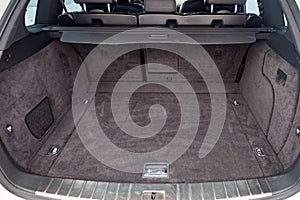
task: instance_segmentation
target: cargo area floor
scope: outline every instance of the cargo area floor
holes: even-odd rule
[[[227,98],[227,110],[226,119],[222,133],[216,145],[210,153],[204,159],[199,159],[199,150],[208,129],[211,115],[211,105],[209,93],[199,93],[197,96],[199,102],[200,114],[200,122],[197,134],[192,144],[186,152],[177,160],[170,164],[170,177],[167,179],[143,179],[141,173],[127,173],[118,171],[105,165],[92,156],[82,143],[74,125],[72,115],[72,111],[67,112],[63,118],[57,125],[46,142],[33,159],[28,169],[32,173],[49,176],[100,181],[127,182],[144,183],[169,183],[215,181],[219,181],[254,178],[274,175],[282,172],[282,166],[272,148],[258,125],[242,95],[238,93],[230,93],[226,94]],[[148,113],[150,105],[159,103],[165,108],[167,117],[166,125],[158,134],[150,138],[146,139],[135,138],[124,133],[119,129],[113,119],[110,109],[110,99],[111,93],[103,92],[98,92],[95,97],[96,113],[101,126],[105,132],[106,136],[117,146],[122,149],[133,152],[150,152],[161,148],[168,144],[176,134],[180,123],[180,108],[174,94],[166,92],[159,93],[147,92],[136,92],[131,98],[129,106],[132,119],[140,126],[144,126],[151,123]],[[58,155],[52,156],[46,155],[48,150],[51,145],[58,145],[63,149]],[[254,152],[254,147],[262,147],[265,153],[265,157],[258,157]],[[231,104],[235,99],[239,102],[238,106]],[[127,165],[135,165],[132,161]],[[191,116],[191,124],[193,120],[193,116]],[[107,149],[108,154],[111,150]]]

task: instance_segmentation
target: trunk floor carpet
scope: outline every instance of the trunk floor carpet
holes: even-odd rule
[[[254,178],[273,175],[277,174],[282,172],[282,166],[262,131],[258,126],[245,101],[240,94],[227,94],[227,111],[225,123],[222,133],[216,145],[210,153],[204,159],[199,159],[199,150],[208,129],[211,115],[211,103],[209,94],[197,94],[201,116],[197,134],[192,144],[186,152],[177,160],[170,165],[170,177],[167,179],[143,179],[141,173],[127,173],[118,171],[105,165],[92,156],[84,146],[78,134],[72,125],[72,112],[67,113],[65,117],[58,126],[46,143],[40,150],[32,161],[28,169],[33,173],[49,176],[100,181],[127,182],[144,183],[168,183],[214,181],[219,181]],[[140,153],[154,151],[163,147],[169,143],[176,134],[180,125],[180,107],[175,95],[171,93],[163,93],[158,95],[150,92],[144,93],[136,92],[131,98],[129,105],[130,115],[135,123],[141,126],[145,126],[151,122],[148,114],[150,106],[159,103],[165,108],[165,114],[167,117],[166,124],[158,134],[150,138],[143,139],[130,136],[122,132],[118,127],[113,119],[110,109],[110,101],[111,93],[97,93],[95,99],[96,111],[99,122],[107,137],[113,143],[120,148],[127,151]],[[61,153],[55,156],[47,156],[46,153],[50,145],[59,144],[63,149]],[[266,155],[265,157],[257,157],[254,152],[254,147],[263,147]],[[238,100],[240,105],[235,107],[232,103],[233,100]],[[195,116],[190,116],[191,123],[193,123]],[[128,165],[134,165],[134,161],[130,161]],[[106,153],[110,153],[108,148]]]

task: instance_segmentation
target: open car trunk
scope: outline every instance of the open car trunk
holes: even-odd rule
[[[199,103],[200,119],[196,136],[189,148],[179,159],[170,164],[169,178],[144,179],[141,173],[127,173],[110,168],[90,154],[81,140],[76,128],[72,112],[72,89],[76,75],[83,60],[95,46],[80,44],[65,44],[55,40],[31,57],[0,73],[1,90],[0,94],[1,112],[0,127],[6,127],[6,131],[1,131],[1,139],[9,155],[19,167],[30,173],[54,177],[101,181],[143,183],[172,183],[234,180],[264,177],[281,174],[290,168],[298,156],[300,147],[293,123],[298,104],[299,88],[299,72],[271,49],[265,41],[259,41],[254,44],[224,45],[209,45],[203,46],[216,63],[225,85],[227,102],[222,104],[226,109],[226,119],[220,137],[211,152],[205,158],[199,159],[199,150],[204,141],[210,123],[212,106],[211,98],[204,80],[185,59],[172,53],[156,49],[147,49],[140,51],[133,51],[116,59],[101,78],[94,96],[83,98],[82,103],[87,105],[87,112],[91,109],[90,102],[94,102],[98,120],[107,137],[119,148],[136,153],[152,152],[169,144],[176,135],[180,122],[181,110],[176,96],[169,90],[159,84],[151,84],[138,88],[131,97],[129,104],[130,116],[126,116],[124,123],[130,117],[138,126],[145,126],[150,123],[149,108],[156,103],[162,105],[164,110],[156,110],[159,116],[163,113],[167,119],[163,128],[157,135],[144,139],[130,136],[118,128],[111,111],[111,97],[114,86],[125,73],[136,66],[147,63],[160,63],[172,67],[175,71],[162,69],[148,70],[130,78],[124,84],[142,81],[176,82],[173,75],[180,72],[189,80],[195,92]],[[62,149],[55,155],[49,155],[49,150],[53,145]],[[94,80],[93,72],[86,70],[86,80]],[[188,124],[196,123],[195,116],[190,116]],[[264,156],[258,156],[256,147],[262,149]],[[189,92],[181,91],[181,95],[189,96]],[[141,78],[144,72],[146,79]],[[134,165],[134,161],[127,164]],[[111,149],[107,149],[108,155]]]

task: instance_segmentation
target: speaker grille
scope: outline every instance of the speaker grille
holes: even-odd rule
[[[53,123],[54,121],[53,113],[52,112],[48,97],[45,97],[39,104],[26,115],[25,120],[27,126],[33,136],[39,139],[41,138]]]

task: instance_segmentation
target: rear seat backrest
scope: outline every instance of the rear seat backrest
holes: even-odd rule
[[[183,2],[180,7],[179,12],[180,13],[192,13],[207,12],[207,10],[205,6],[204,0],[187,0]]]
[[[216,22],[220,23],[225,26],[245,26],[247,19],[247,15],[215,15],[211,14],[205,15],[176,15],[176,4],[175,0],[145,0],[145,9],[146,13],[138,16],[139,18],[139,25],[142,26],[157,26],[155,25],[171,27],[182,26],[215,26]]]
[[[84,12],[64,13],[58,17],[58,21],[60,26],[87,26],[85,25],[92,26],[136,26],[138,25],[137,21],[137,17],[134,15],[118,13],[111,12],[107,13],[105,12],[110,11],[110,8],[115,9],[116,5],[115,6],[116,0],[75,0],[75,2],[81,4],[84,8],[88,8]],[[105,10],[106,6],[107,10]]]
[[[127,0],[118,0],[114,9],[113,12],[124,13],[142,13],[144,10],[144,6],[141,4],[136,3],[132,3]]]
[[[129,13],[139,13],[143,12],[144,8],[143,6],[139,4],[135,4],[131,3],[127,0],[119,0],[121,1],[115,0],[75,0],[75,2],[81,4],[83,7],[85,11],[94,12],[110,12]]]
[[[138,16],[139,20],[139,25],[159,25],[172,27],[177,25],[176,19],[173,18],[177,16],[176,14],[175,16],[177,8],[176,4],[176,0],[145,0],[144,3],[145,13],[141,15]]]
[[[145,0],[144,2],[145,12],[148,13],[176,13],[176,1],[174,0]]]
[[[210,7],[210,11],[211,13],[216,12],[214,8],[217,6],[234,7],[234,8],[233,12],[232,10],[228,8],[229,9],[223,9],[216,11],[219,13],[232,13],[232,12],[236,13],[238,12],[238,8],[242,6],[245,6],[247,0],[206,0],[206,5],[207,3]]]
[[[76,4],[77,3],[80,3],[78,4],[83,5],[84,11],[89,11],[94,12],[92,11],[100,12],[98,11],[106,12],[110,12],[111,10],[111,6],[116,3],[116,0],[74,0]]]

